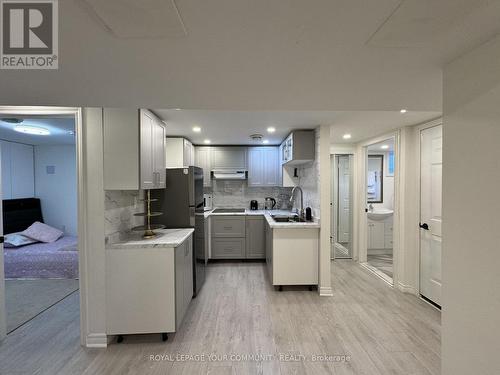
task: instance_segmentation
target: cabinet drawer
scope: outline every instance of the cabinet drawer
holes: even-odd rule
[[[245,237],[245,216],[221,216],[215,217],[215,216],[211,218],[212,222],[211,224],[212,228],[212,237]]]
[[[217,259],[236,259],[245,258],[245,238],[214,238],[212,241],[212,258]]]

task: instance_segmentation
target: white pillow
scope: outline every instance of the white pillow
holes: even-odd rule
[[[4,244],[5,248],[14,248],[31,244],[38,242],[37,240],[30,238],[26,237],[19,232],[17,233],[13,233],[5,235]]]
[[[42,242],[47,243],[51,243],[57,241],[64,233],[57,229],[43,223],[37,221],[25,230],[21,234],[32,239]]]

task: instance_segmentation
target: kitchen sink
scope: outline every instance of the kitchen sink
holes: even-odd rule
[[[245,213],[245,209],[243,208],[218,208],[214,210],[213,213]]]

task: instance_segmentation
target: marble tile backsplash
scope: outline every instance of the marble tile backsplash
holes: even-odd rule
[[[121,240],[130,232],[133,227],[145,224],[144,223],[144,217],[139,217],[133,215],[136,213],[143,212],[144,208],[143,204],[140,200],[142,197],[141,191],[105,191],[105,233],[106,243],[114,243]]]
[[[204,187],[204,194],[212,194],[213,207],[227,207],[250,208],[250,200],[257,200],[259,204],[259,208],[264,208],[264,202],[266,197],[273,197],[277,201],[276,209],[291,209],[289,201],[292,188],[274,187],[248,187],[247,181],[233,181],[213,180],[212,187]]]
[[[319,129],[316,129],[315,134],[315,161],[305,164],[299,168],[299,186],[303,189],[304,197],[304,207],[311,207],[312,211],[313,217],[319,219],[320,215],[320,207],[319,188],[320,184],[319,161],[320,144],[319,139]]]

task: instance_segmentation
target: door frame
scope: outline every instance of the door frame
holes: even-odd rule
[[[81,344],[85,346],[85,334],[88,322],[87,315],[87,297],[88,289],[87,284],[88,238],[89,234],[87,230],[87,213],[85,201],[86,193],[84,177],[83,132],[82,113],[82,109],[78,107],[20,106],[0,106],[0,115],[21,116],[74,116],[75,120],[76,146],[77,190],[78,238],[78,254],[80,307],[80,332]],[[5,284],[3,258],[3,250],[2,248],[0,263],[0,343],[6,336],[6,322],[4,318],[6,314],[5,299]]]
[[[357,198],[359,202],[358,207],[358,213],[356,216],[358,232],[358,262],[365,266],[367,262],[367,233],[368,229],[367,216],[365,211],[366,205],[367,164],[368,150],[369,146],[394,137],[394,156],[395,160],[394,171],[394,203],[393,226],[393,274],[392,283],[388,282],[387,278],[380,274],[376,273],[376,275],[393,287],[399,284],[400,275],[401,247],[400,229],[404,219],[401,214],[401,185],[400,181],[401,155],[401,129],[381,135],[358,144],[358,152],[360,156],[357,171],[359,178],[358,191]]]
[[[351,258],[339,258],[342,259],[350,259],[354,260],[354,242],[355,236],[354,232],[355,212],[354,206],[355,198],[355,193],[354,184],[356,171],[355,158],[355,154],[354,150],[349,152],[336,152],[330,155],[331,181],[331,203],[330,207],[331,223],[331,239],[330,243],[331,247],[331,260],[335,260],[335,241],[336,235],[335,231],[338,224],[338,218],[336,214],[336,205],[338,205],[338,185],[336,185],[338,178],[338,167],[337,156],[348,156],[351,170],[350,179],[350,185],[349,187],[351,199],[350,232],[350,243],[351,247],[350,252]]]
[[[419,223],[421,216],[421,204],[422,206],[421,197],[421,162],[422,140],[422,132],[428,129],[439,126],[443,126],[443,120],[444,119],[440,118],[420,125],[415,126],[418,138],[418,143],[416,159],[416,164],[417,168],[416,172],[418,177],[417,190],[418,203],[418,207],[416,211],[416,222]],[[415,266],[416,270],[417,277],[417,283],[416,287],[419,298],[424,301],[435,307],[426,300],[421,297],[421,271],[420,267],[421,261],[421,252],[420,229],[419,227],[415,227],[416,237],[416,242],[418,258]]]

